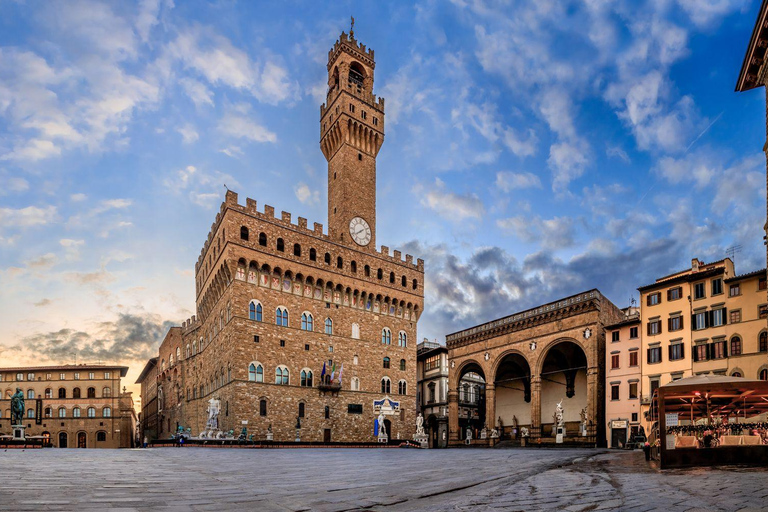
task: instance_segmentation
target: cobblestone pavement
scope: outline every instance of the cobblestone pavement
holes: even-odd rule
[[[399,511],[424,510],[585,511],[598,510],[678,512],[768,510],[768,469],[736,468],[657,471],[646,463],[641,453],[575,449],[493,449],[413,450],[391,449],[244,449],[164,448],[144,450],[10,450],[0,453],[0,510],[178,510],[341,511],[352,510]]]

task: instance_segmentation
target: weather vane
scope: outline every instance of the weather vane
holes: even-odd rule
[[[354,26],[355,20],[353,16],[351,16],[351,22],[350,35],[353,35],[354,31]]]

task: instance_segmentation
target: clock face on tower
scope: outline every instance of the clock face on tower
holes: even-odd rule
[[[350,221],[349,228],[350,234],[352,238],[358,245],[365,246],[371,241],[371,230],[369,225],[362,217],[355,217]]]

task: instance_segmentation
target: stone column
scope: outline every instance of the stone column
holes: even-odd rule
[[[485,421],[485,425],[488,429],[489,434],[490,436],[490,430],[494,428],[496,419],[495,414],[495,384],[490,384],[486,383],[485,394],[486,406]]]
[[[592,423],[588,425],[587,434],[590,443],[597,443],[598,425],[604,425],[605,420],[602,414],[598,414],[601,409],[598,405],[599,401],[599,368],[595,367],[591,367],[587,369],[587,389],[588,397],[587,410]]]
[[[532,375],[530,384],[531,390],[531,424],[530,439],[539,439],[541,436],[541,375]]]
[[[448,415],[449,419],[449,444],[458,444],[459,442],[458,394],[457,389],[449,389],[448,393],[449,411]]]

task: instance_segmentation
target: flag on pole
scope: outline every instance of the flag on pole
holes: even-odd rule
[[[326,364],[324,360],[322,371],[321,374],[321,383],[325,382],[324,381],[324,377],[326,373]]]
[[[343,362],[339,371],[339,375],[338,377],[339,383],[341,386],[342,380],[343,366]]]
[[[336,369],[335,368],[335,363],[334,361],[332,368],[330,377],[331,381],[332,382],[333,382],[335,374]]]

